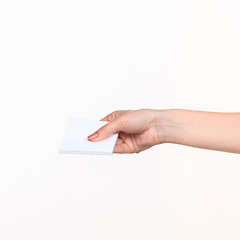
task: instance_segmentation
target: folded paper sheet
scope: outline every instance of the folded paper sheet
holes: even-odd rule
[[[101,121],[90,120],[75,118],[71,118],[68,123],[62,143],[60,149],[59,153],[72,154],[89,154],[106,155],[113,154],[114,147],[116,143],[118,137],[118,133],[113,134],[107,138],[101,141],[95,142],[88,140],[88,136],[93,133],[101,127],[109,122]]]

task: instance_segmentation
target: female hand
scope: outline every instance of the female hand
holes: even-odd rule
[[[88,137],[92,141],[99,141],[104,139],[114,133],[119,131],[119,136],[114,151],[116,153],[138,153],[160,143],[172,143],[201,148],[229,152],[236,153],[240,153],[240,113],[231,113],[209,112],[191,110],[177,109],[158,110],[144,109],[138,110],[126,110],[116,111],[108,115],[101,120],[110,122]]]
[[[137,110],[123,110],[115,111],[100,120],[110,122],[104,126],[94,133],[87,138],[92,141],[101,141],[109,136],[114,133],[119,132],[118,138],[114,149],[114,153],[138,153],[151,147],[157,144],[164,143],[164,134],[163,130],[159,129],[160,124],[158,116],[160,111],[159,110],[145,109],[141,109]]]

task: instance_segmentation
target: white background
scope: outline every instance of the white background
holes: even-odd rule
[[[24,0],[20,1],[0,0],[0,239],[48,240],[138,239],[165,240],[240,239],[240,155],[167,144],[156,146],[140,154],[104,156],[59,155],[58,151],[68,118],[74,116],[98,120],[114,110],[148,108],[158,109],[179,108],[212,111],[239,112],[240,64],[240,4],[238,0],[163,0],[159,1],[123,0],[119,1],[109,0],[74,0]]]

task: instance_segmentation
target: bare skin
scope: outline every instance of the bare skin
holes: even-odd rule
[[[119,134],[116,145],[114,149],[114,153],[138,153],[158,144],[167,143],[171,143],[185,145],[193,147],[215,150],[234,153],[240,153],[240,113],[229,113],[211,112],[177,109],[161,110],[145,109],[141,109],[137,110],[121,110],[112,112],[101,120],[110,122],[88,137],[92,141],[100,141],[106,138],[115,132],[119,132]]]

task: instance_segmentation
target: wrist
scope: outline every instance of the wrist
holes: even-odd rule
[[[163,143],[173,143],[180,144],[182,141],[182,139],[186,133],[186,128],[187,124],[190,120],[186,118],[185,110],[179,109],[168,109],[164,110],[156,110],[156,113],[154,121],[153,120],[156,131],[157,139],[158,144]]]

